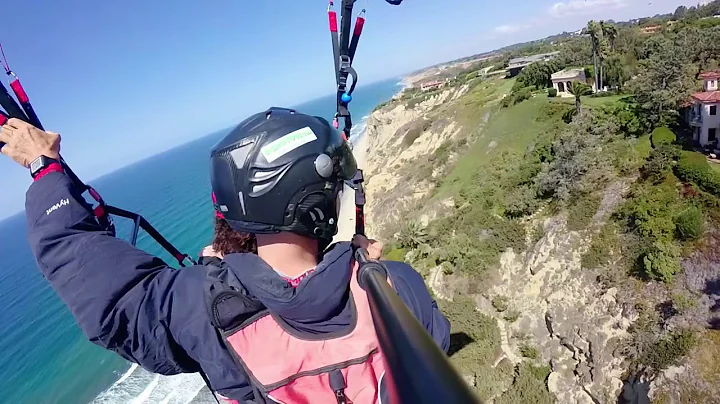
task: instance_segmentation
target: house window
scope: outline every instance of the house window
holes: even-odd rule
[[[717,113],[717,106],[713,105],[709,107],[709,115],[716,115]]]
[[[708,143],[711,143],[716,141],[716,128],[709,128],[708,131]]]
[[[565,92],[565,88],[564,83],[560,82],[557,83],[558,87],[558,92],[563,92],[563,93]]]

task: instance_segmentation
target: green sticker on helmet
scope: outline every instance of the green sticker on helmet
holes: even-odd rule
[[[299,147],[318,139],[310,127],[306,127],[292,132],[284,136],[261,148],[261,152],[268,162],[270,163],[282,156]]]

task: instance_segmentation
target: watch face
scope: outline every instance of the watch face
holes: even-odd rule
[[[43,166],[43,157],[41,156],[31,162],[30,167],[31,173],[35,173],[40,170]]]

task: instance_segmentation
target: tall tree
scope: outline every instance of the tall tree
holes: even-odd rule
[[[615,42],[617,37],[619,33],[617,28],[614,24],[607,22],[601,22],[601,28],[603,33],[603,37],[607,40],[610,48],[610,52],[615,52]]]
[[[577,81],[573,81],[568,88],[568,92],[575,96],[576,111],[578,115],[582,112],[581,97],[586,96],[592,94],[592,89],[587,84]]]
[[[605,60],[610,56],[614,48],[614,42],[618,33],[616,28],[612,24],[601,21],[599,22],[600,29],[600,35],[598,47],[598,53],[600,68],[599,82],[600,84],[599,89],[604,88],[604,79],[605,81],[604,68]]]
[[[687,12],[687,7],[683,5],[682,5],[678,7],[677,8],[674,13],[673,17],[675,20],[679,20],[685,17],[685,16]]]
[[[628,82],[627,88],[634,94],[640,112],[638,116],[647,121],[646,125],[650,127],[671,124],[678,118],[678,110],[694,90],[696,86],[694,76],[697,70],[687,58],[681,42],[676,43],[663,36],[649,40],[648,46],[655,51],[648,54],[648,58],[641,60],[638,74]]]
[[[600,71],[599,66],[599,54],[601,46],[602,34],[602,30],[600,24],[593,20],[588,22],[587,31],[591,39],[591,42],[593,54],[593,58],[594,70],[596,73]],[[596,74],[595,83],[596,90],[600,89],[600,83],[599,78],[601,75]]]

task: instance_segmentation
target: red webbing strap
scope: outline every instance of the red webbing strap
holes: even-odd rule
[[[338,32],[338,29],[337,14],[334,10],[330,9],[328,11],[329,23],[329,27],[331,32],[336,33]]]
[[[356,22],[354,30],[354,36],[359,37],[362,33],[365,21],[365,19],[362,15],[358,16]]]
[[[64,171],[63,170],[62,166],[58,163],[52,163],[43,169],[34,177],[33,182],[37,181],[41,178],[52,172],[58,172],[62,173]]]
[[[16,76],[10,84],[11,87],[17,97],[19,102],[22,104],[28,104],[29,102],[29,98],[26,93],[19,80]]]

